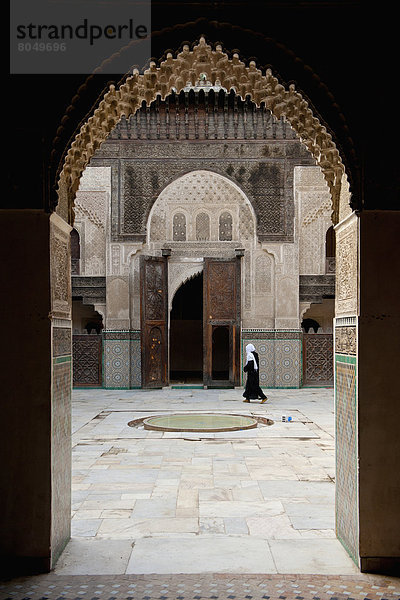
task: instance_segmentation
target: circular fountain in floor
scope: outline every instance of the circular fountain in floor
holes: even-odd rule
[[[215,432],[234,431],[250,429],[257,427],[257,419],[244,415],[222,414],[198,413],[191,413],[187,414],[177,414],[147,417],[143,419],[144,429],[151,430],[177,432]]]

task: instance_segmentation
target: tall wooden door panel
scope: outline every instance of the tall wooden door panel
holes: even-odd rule
[[[318,386],[333,385],[333,334],[303,334],[303,385],[313,385]]]
[[[240,373],[240,319],[241,307],[240,284],[240,259],[226,259],[204,258],[203,296],[204,356],[204,385],[208,387],[223,385],[232,386],[239,385]]]
[[[98,387],[102,385],[102,335],[75,334],[72,341],[73,351],[73,385],[76,387]]]
[[[142,388],[158,388],[168,384],[167,373],[168,341],[167,331],[168,317],[168,265],[166,257],[159,257],[141,256],[141,346],[142,370]]]

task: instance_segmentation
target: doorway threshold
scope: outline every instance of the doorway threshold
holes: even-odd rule
[[[204,389],[204,386],[202,385],[190,384],[171,384],[169,387],[172,389]]]

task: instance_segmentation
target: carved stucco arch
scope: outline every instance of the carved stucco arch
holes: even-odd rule
[[[143,101],[151,103],[159,94],[163,100],[174,90],[178,93],[189,83],[194,86],[204,72],[208,80],[227,89],[232,89],[244,99],[249,96],[258,107],[262,102],[278,119],[284,116],[316,161],[322,172],[330,190],[332,201],[332,220],[335,225],[338,221],[341,186],[344,167],[337,148],[329,132],[314,115],[308,103],[296,89],[293,84],[286,89],[268,68],[264,75],[253,60],[247,65],[239,59],[239,55],[234,53],[231,60],[218,43],[214,49],[201,37],[198,44],[191,49],[187,44],[175,58],[170,52],[158,68],[155,62],[150,62],[150,68],[140,75],[136,69],[117,90],[112,84],[91,117],[82,126],[71,145],[65,159],[58,183],[58,203],[57,212],[72,225],[74,217],[73,210],[75,194],[79,186],[80,177],[91,158],[123,115],[128,116],[135,113]]]
[[[169,274],[168,292],[169,296],[168,300],[169,306],[169,311],[171,311],[173,302],[175,295],[179,288],[187,282],[203,272],[204,266],[203,261],[199,262],[195,264],[191,263],[170,263]]]
[[[178,176],[164,187],[155,200],[148,214],[146,230],[147,230],[147,244],[151,243],[152,227],[152,219],[159,209],[164,207],[165,202],[171,195],[177,198],[176,205],[173,209],[173,213],[182,212],[187,216],[187,224],[189,224],[191,214],[193,218],[198,212],[205,211],[209,215],[210,206],[199,203],[198,199],[194,200],[193,211],[192,209],[190,215],[187,210],[182,204],[179,194],[181,187],[185,185],[195,190],[196,187],[192,180],[203,177],[210,187],[214,183],[222,182],[228,189],[231,188],[243,204],[249,209],[254,227],[254,235],[256,235],[256,224],[257,220],[254,208],[250,200],[240,186],[228,177],[210,169],[195,169]],[[221,208],[220,213],[228,209]],[[167,235],[165,240],[173,238]]]

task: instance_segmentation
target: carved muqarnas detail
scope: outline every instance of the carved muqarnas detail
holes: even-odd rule
[[[356,332],[356,328],[353,326],[349,327],[337,327],[335,330],[335,352],[337,353],[351,355],[356,355],[357,343]]]
[[[243,98],[249,95],[258,107],[263,104],[278,119],[284,116],[321,167],[332,196],[333,222],[337,224],[340,189],[344,168],[337,149],[330,134],[314,115],[308,103],[292,84],[286,89],[271,72],[270,68],[264,73],[256,67],[256,63],[252,60],[247,67],[235,52],[230,59],[219,43],[214,49],[201,37],[199,44],[190,49],[186,44],[176,57],[169,53],[166,58],[159,66],[154,62],[150,62],[150,67],[142,76],[136,69],[118,89],[112,84],[91,117],[82,125],[67,154],[59,180],[59,210],[63,215],[67,213],[70,223],[73,223],[73,203],[81,175],[91,158],[124,114],[128,116],[135,113],[144,99],[148,104],[157,98],[158,93],[164,99],[174,87],[178,93],[184,89],[190,79],[191,85],[195,85],[201,73],[205,73],[213,85],[219,80],[220,85],[228,90],[235,88],[238,94]],[[140,207],[140,199],[133,197],[130,203],[133,210],[128,219],[133,227],[136,222],[135,214]],[[129,186],[133,191],[136,187],[132,181],[133,186]],[[139,222],[140,227],[145,224]]]

